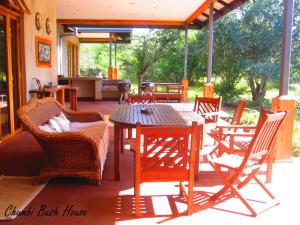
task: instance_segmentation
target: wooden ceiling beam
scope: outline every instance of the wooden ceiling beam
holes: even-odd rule
[[[110,43],[110,38],[79,38],[80,43]],[[130,41],[126,40],[119,40],[118,43],[130,43]]]
[[[169,21],[149,20],[105,20],[85,19],[57,19],[57,23],[59,24],[72,25],[84,25],[105,26],[135,26],[135,27],[139,26],[143,27],[152,26],[168,26],[173,27],[183,26],[185,22],[181,21]]]
[[[202,27],[206,26],[206,23],[199,20],[200,19],[196,19],[192,22],[197,25],[199,29],[204,28]]]
[[[230,5],[230,4],[227,3],[222,0],[218,0],[218,4],[219,3],[225,7],[229,9],[233,9],[232,8]]]
[[[216,10],[215,8],[214,21],[216,21],[217,20],[229,12],[235,9],[243,4],[249,0],[237,0],[235,1],[234,1],[230,4],[228,4],[228,7],[224,7],[224,8],[220,10]],[[201,29],[208,25],[208,19],[203,22],[202,22],[201,26],[199,23],[199,29]]]
[[[186,20],[185,23],[188,24],[192,23],[192,21],[193,21],[197,18],[204,12],[209,8],[209,4],[212,3],[216,2],[218,0],[207,0],[199,6]]]

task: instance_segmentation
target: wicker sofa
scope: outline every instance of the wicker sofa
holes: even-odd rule
[[[41,170],[36,180],[37,184],[49,178],[67,176],[74,176],[86,178],[99,184],[101,179],[108,148],[109,139],[108,128],[101,114],[95,111],[83,111],[79,112],[70,110],[65,108],[52,98],[46,98],[42,99],[31,99],[29,103],[17,110],[17,114],[21,121],[24,129],[28,131],[34,136],[48,156],[47,162]],[[51,118],[60,114],[62,111],[71,123],[77,124],[78,129],[59,133],[50,133],[41,130],[38,126],[45,124]],[[78,126],[79,123],[84,126]]]

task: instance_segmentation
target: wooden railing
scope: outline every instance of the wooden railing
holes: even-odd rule
[[[182,102],[183,98],[183,94],[184,86],[180,83],[154,83],[155,87],[154,92],[155,99],[159,101],[160,100],[166,100],[167,102],[170,100],[175,100],[181,102]]]

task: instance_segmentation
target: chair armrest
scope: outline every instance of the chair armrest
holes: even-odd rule
[[[66,116],[70,121],[75,122],[94,122],[104,120],[104,115],[98,112],[93,110],[75,111],[65,108],[63,110],[66,115]]]
[[[258,127],[255,125],[218,125],[217,124],[216,129],[255,129]]]

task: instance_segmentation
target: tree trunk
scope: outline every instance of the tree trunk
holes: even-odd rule
[[[137,74],[138,82],[138,94],[141,95],[142,91],[140,87],[141,83],[142,83],[144,78],[144,74],[143,73],[139,73]]]
[[[251,77],[248,78],[248,80],[250,87],[252,96],[252,100],[255,101],[257,100],[265,97],[266,93],[267,77],[265,75],[261,75],[259,78]]]

